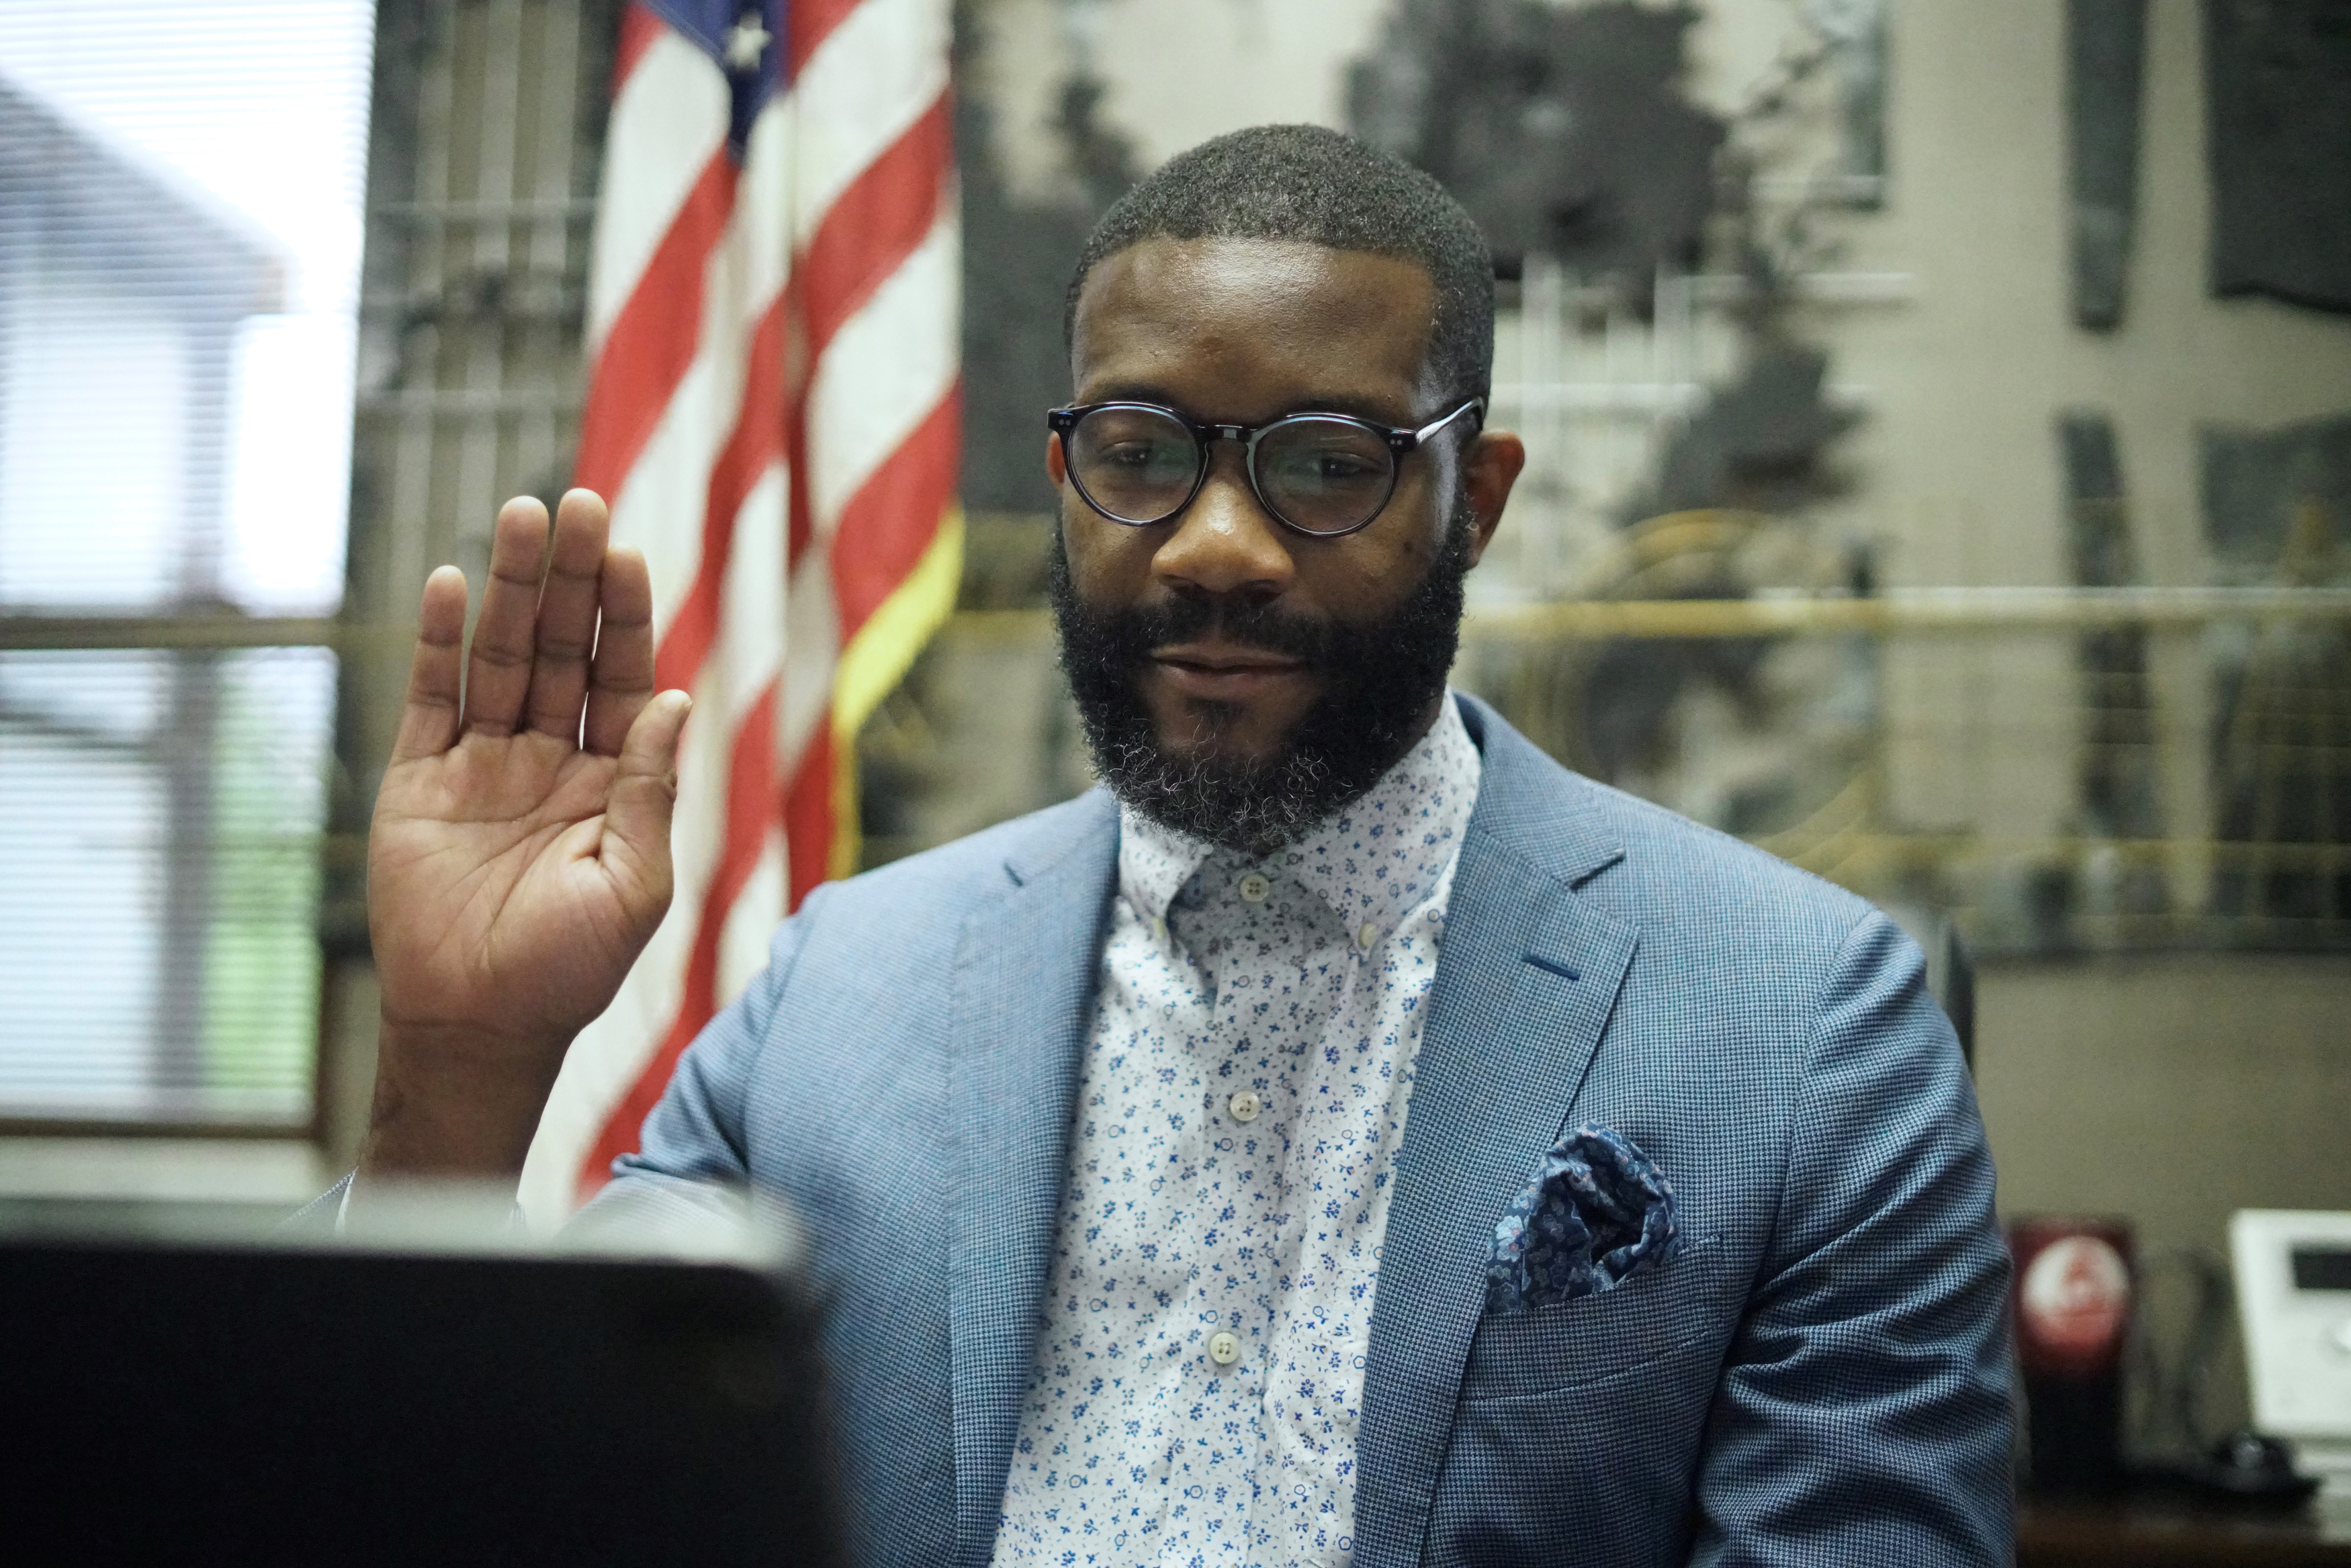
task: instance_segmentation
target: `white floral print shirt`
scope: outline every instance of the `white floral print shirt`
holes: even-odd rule
[[[1395,1167],[1457,858],[1480,780],[1480,759],[1448,692],[1436,725],[1370,792],[1302,841],[1263,859],[1217,848],[1123,813],[1118,896],[1100,970],[1050,1280],[995,1546],[996,1564],[1345,1564],[1351,1561],[1356,1446],[1370,1321]]]

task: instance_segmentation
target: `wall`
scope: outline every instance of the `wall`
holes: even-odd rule
[[[1103,112],[1132,140],[1138,162],[1147,170],[1203,140],[1245,126],[1270,122],[1343,123],[1346,65],[1374,42],[1385,8],[1383,0],[967,0],[967,14],[983,43],[971,81],[997,114],[994,151],[1014,192],[1033,199],[1053,194],[1071,179],[1057,163],[1052,134],[1060,81],[1081,67],[1101,80]]]
[[[2149,1244],[2222,1246],[2229,1213],[2247,1207],[2351,1208],[2351,1034],[2344,1012],[2351,995],[2351,959],[2181,954],[2074,962],[2009,963],[1987,970],[1980,985],[1979,1093],[2001,1169],[2001,1202],[2011,1213],[2126,1213]]]
[[[1846,314],[1833,323],[1837,378],[1867,388],[1870,416],[1845,448],[1859,483],[1830,520],[1884,539],[1886,576],[1896,585],[2065,583],[2055,415],[2075,406],[2109,410],[2116,426],[2140,567],[2148,584],[2187,586],[2209,580],[2199,516],[2196,428],[2205,421],[2263,427],[2351,409],[2351,319],[2258,299],[2212,300],[2204,292],[2208,213],[2197,0],[2152,0],[2145,85],[2137,233],[2123,327],[2104,336],[2071,325],[2067,291],[2062,6],[2045,0],[1985,0],[1971,5],[1896,4],[1891,27],[1890,196],[1883,213],[1844,220],[1850,266],[1913,275],[1914,301],[1905,308]],[[1968,822],[2011,832],[2054,831],[2072,805],[2071,687],[2058,673],[2070,650],[2051,641],[2035,648],[1934,649],[1891,670],[1895,708],[1949,712],[1987,687],[2027,706],[2002,716],[2017,753],[2001,787],[1971,805],[1964,774],[1936,752],[1933,726],[1894,762],[1896,809],[1920,823]],[[2159,646],[2155,667],[2158,732],[2168,736],[2164,811],[2171,833],[2195,835],[2210,821],[2203,788],[2207,664],[2192,640]],[[2025,751],[2051,739],[2037,767]]]
[[[2351,1209],[2351,959],[2186,954],[1994,966],[1979,979],[1978,1092],[1999,1171],[2001,1206],[2006,1214],[2119,1215],[2130,1220],[2143,1257],[2186,1247],[2226,1258],[2228,1216],[2241,1208]],[[2216,1365],[2210,1417],[2215,1426],[2242,1418],[2241,1369],[2232,1344]],[[2177,1299],[2165,1296],[2157,1326],[2167,1342],[2179,1329]]]

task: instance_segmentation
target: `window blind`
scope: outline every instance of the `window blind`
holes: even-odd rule
[[[257,616],[329,616],[340,599],[372,18],[368,0],[121,0],[101,7],[0,0],[0,1123],[300,1127],[311,1118],[319,968],[314,929],[335,707],[336,659],[326,648],[249,648],[204,632]]]

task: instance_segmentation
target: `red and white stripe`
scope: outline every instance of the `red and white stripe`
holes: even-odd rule
[[[948,0],[793,0],[787,9],[788,87],[759,112],[739,169],[727,152],[728,84],[718,63],[640,4],[624,12],[588,306],[590,382],[575,480],[612,501],[614,540],[646,553],[655,591],[659,683],[695,694],[679,770],[674,906],[610,1010],[573,1044],[524,1172],[524,1203],[536,1217],[557,1218],[601,1182],[611,1158],[632,1148],[683,1047],[757,973],[778,920],[854,847],[854,820],[841,820],[844,739],[913,649],[872,646],[925,619],[881,613],[920,574],[935,590],[951,518],[959,451],[957,234],[949,133]]]

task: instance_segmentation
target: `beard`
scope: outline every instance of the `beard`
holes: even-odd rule
[[[1467,506],[1458,511],[1421,580],[1398,607],[1370,626],[1349,626],[1227,596],[1188,596],[1154,606],[1098,611],[1078,598],[1058,527],[1050,561],[1050,592],[1061,639],[1061,656],[1098,774],[1122,802],[1159,825],[1227,848],[1259,854],[1296,841],[1369,790],[1409,749],[1432,702],[1441,694],[1457,650],[1472,536]],[[1153,649],[1207,634],[1297,660],[1320,678],[1321,692],[1270,755],[1239,760],[1180,751],[1165,743],[1140,693],[1140,680]],[[1202,741],[1210,740],[1239,717],[1235,704],[1194,701]]]

